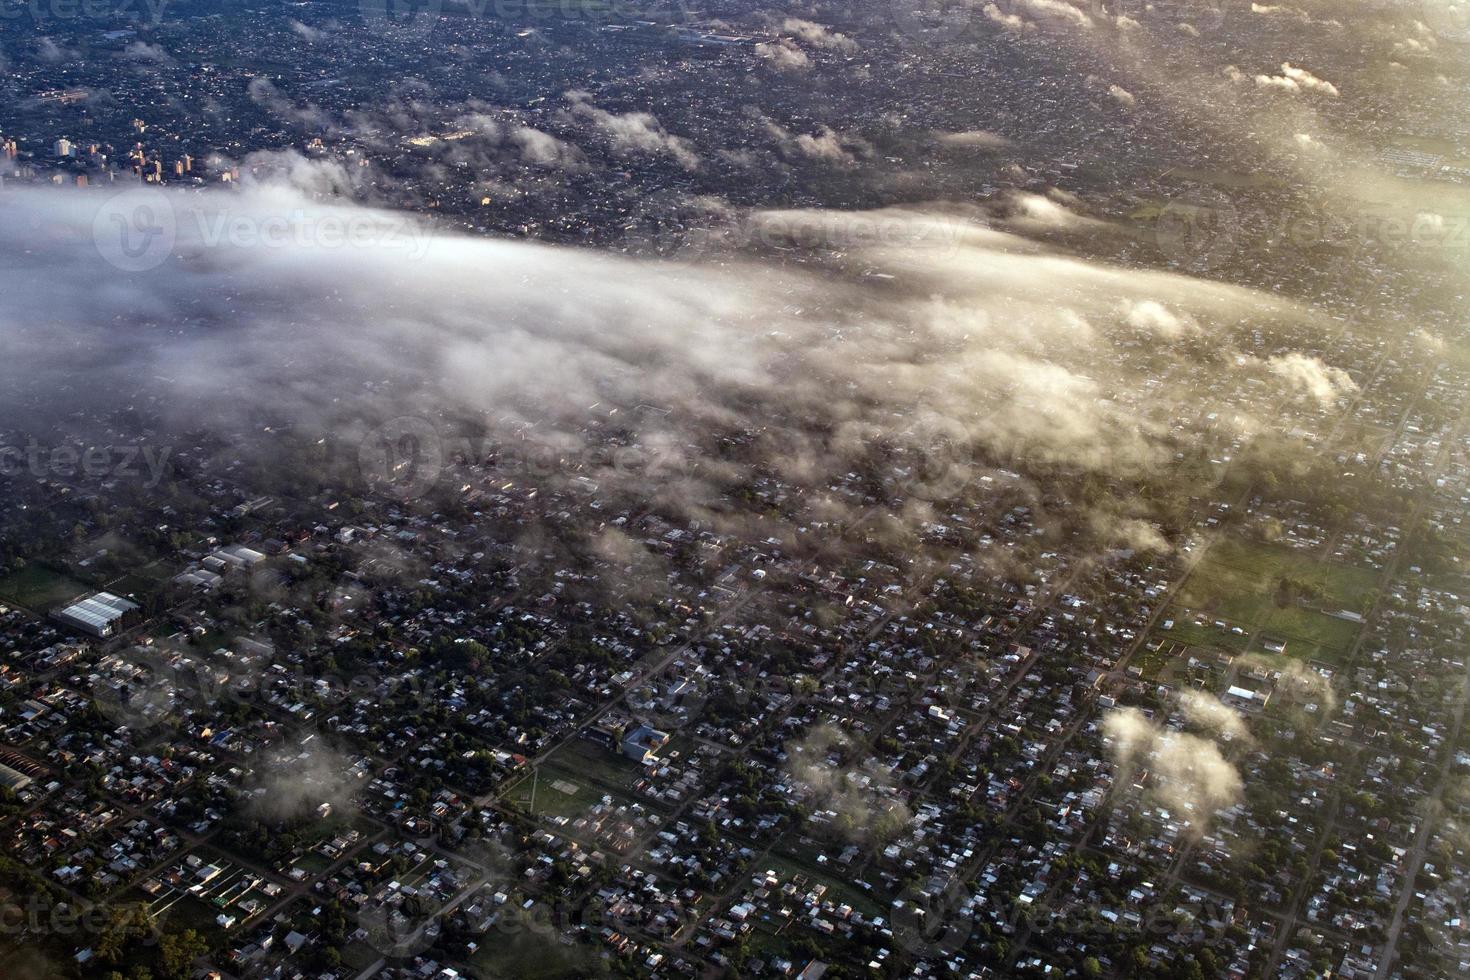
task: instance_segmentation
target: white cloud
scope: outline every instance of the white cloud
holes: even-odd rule
[[[641,154],[667,156],[688,171],[698,168],[699,159],[688,140],[667,132],[651,113],[636,111],[620,114],[611,112],[595,105],[588,93],[574,90],[565,94],[569,105],[566,115],[574,120],[587,122],[608,138],[615,152],[622,154]]]
[[[1253,78],[1258,87],[1295,93],[1300,92],[1314,92],[1336,97],[1340,94],[1336,86],[1331,83],[1319,78],[1308,71],[1294,66],[1289,61],[1281,64],[1281,74],[1277,75],[1258,74]]]
[[[755,49],[758,57],[769,62],[778,69],[788,71],[798,71],[810,67],[810,60],[805,52],[798,46],[786,39],[781,39],[772,43],[761,43],[756,45]]]
[[[813,46],[845,53],[854,53],[858,48],[857,43],[846,35],[836,32],[821,24],[799,18],[790,17],[783,21],[782,30]]]
[[[1238,772],[1212,740],[1173,730],[1153,722],[1135,707],[1113,710],[1103,718],[1102,727],[1110,757],[1119,771],[1119,782],[1126,784],[1141,775],[1146,776],[1148,790],[1166,807],[1183,815],[1194,828],[1203,828],[1215,814],[1238,803],[1243,795],[1243,782]]]
[[[1299,352],[1270,357],[1264,362],[1267,372],[1284,381],[1295,391],[1311,398],[1326,406],[1334,404],[1343,396],[1357,391],[1358,387],[1349,374],[1341,368],[1326,365],[1318,358]]]

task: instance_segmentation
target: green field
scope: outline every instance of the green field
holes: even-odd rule
[[[575,819],[585,814],[611,791],[581,775],[550,765],[541,766],[538,780],[527,775],[509,788],[504,797],[504,802],[526,813],[533,813],[531,804],[533,785],[535,790],[534,815]]]
[[[530,919],[516,919],[521,909],[507,907],[505,914],[511,917],[506,925],[492,932],[482,947],[470,961],[470,965],[480,976],[513,980],[555,980],[559,978],[605,975],[607,971],[594,950],[585,946],[566,946],[558,941],[553,930]]]
[[[1262,634],[1287,641],[1286,654],[1294,659],[1322,661],[1329,664],[1340,665],[1352,647],[1361,629],[1360,624],[1300,608],[1274,609],[1263,625]]]
[[[579,774],[578,778],[591,781],[617,794],[631,793],[634,785],[643,775],[643,768],[622,755],[589,740],[579,738],[572,740],[548,757],[548,765]]]
[[[1326,609],[1364,612],[1377,582],[1377,573],[1372,570],[1316,560],[1293,550],[1266,544],[1230,540],[1214,545],[1188,579],[1178,598],[1180,604],[1216,617],[1232,620],[1248,627],[1263,610],[1263,603],[1273,605],[1278,583],[1283,579],[1291,579],[1309,585],[1321,594],[1314,604]]]
[[[87,585],[41,565],[31,565],[23,569],[0,578],[0,600],[38,612],[49,612],[54,608],[91,591]]]
[[[1230,651],[1243,652],[1249,645],[1249,634],[1239,635],[1214,626],[1210,618],[1206,616],[1204,626],[1193,623],[1193,614],[1190,610],[1173,606],[1163,617],[1164,622],[1173,620],[1173,626],[1165,631],[1162,627],[1154,634],[1156,638],[1170,640],[1187,646],[1222,649]]]
[[[1343,610],[1364,613],[1370,604],[1379,573],[1369,569],[1319,560],[1288,548],[1257,542],[1226,540],[1213,546],[1190,575],[1163,619],[1174,621],[1171,629],[1158,628],[1153,637],[1192,647],[1219,649],[1239,653],[1262,648],[1263,637],[1286,641],[1289,657],[1341,664],[1357,638],[1361,624],[1329,614]],[[1301,596],[1283,595],[1282,581],[1290,581]],[[1147,663],[1145,672],[1157,675],[1163,663]]]
[[[308,874],[313,876],[321,874],[330,869],[336,862],[315,851],[308,851],[302,855],[296,861],[291,863],[289,867],[302,869]]]
[[[120,595],[147,596],[161,591],[177,571],[173,566],[161,561],[156,561],[130,571],[107,585],[108,590]]]

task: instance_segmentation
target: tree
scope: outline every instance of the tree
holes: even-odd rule
[[[194,929],[186,929],[178,933],[167,933],[162,937],[159,947],[161,965],[164,976],[170,980],[184,980],[188,977],[192,963],[207,951],[207,945]]]

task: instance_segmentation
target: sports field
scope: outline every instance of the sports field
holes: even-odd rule
[[[1184,584],[1169,615],[1175,620],[1174,629],[1157,634],[1190,645],[1240,650],[1249,645],[1259,649],[1263,638],[1285,641],[1290,657],[1340,663],[1350,650],[1362,626],[1342,613],[1365,613],[1377,583],[1376,571],[1317,559],[1297,551],[1265,543],[1227,540],[1213,546]]]

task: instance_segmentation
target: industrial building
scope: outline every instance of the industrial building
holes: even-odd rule
[[[106,638],[116,634],[120,626],[141,608],[137,603],[105,592],[100,592],[70,605],[54,613],[53,618],[59,623],[96,638]]]

